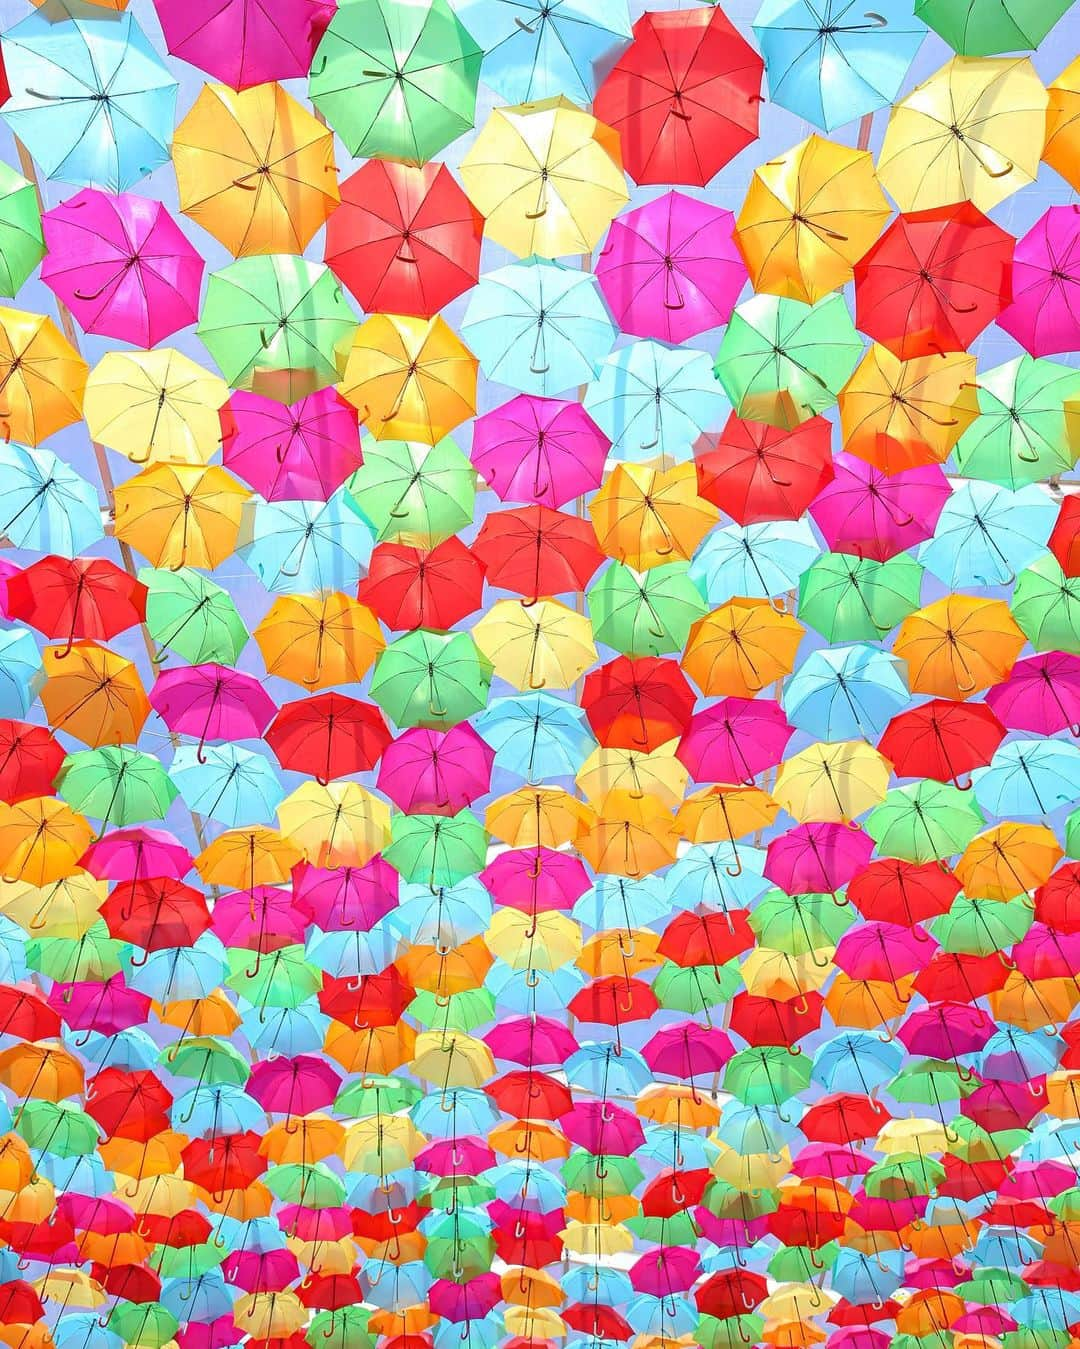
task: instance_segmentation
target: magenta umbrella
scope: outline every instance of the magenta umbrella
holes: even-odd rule
[[[1074,204],[1050,208],[1017,243],[1013,263],[1013,302],[997,318],[998,325],[1012,336],[1033,356],[1046,356],[1075,350],[1080,344],[1080,207]]]
[[[863,830],[854,830],[844,824],[818,822],[801,824],[774,839],[768,844],[764,875],[790,895],[838,891],[869,864],[874,850],[873,840]]]
[[[139,1222],[133,1209],[115,1198],[65,1191],[57,1196],[55,1210],[61,1219],[77,1229],[108,1235],[134,1231]]]
[[[203,750],[208,740],[234,741],[261,737],[278,709],[255,677],[216,663],[209,663],[165,671],[159,674],[149,696],[150,704],[172,732],[198,736],[198,759],[203,762]]]
[[[689,728],[679,742],[676,754],[696,782],[751,783],[758,774],[780,763],[789,740],[794,733],[780,704],[774,700],[752,700],[726,696],[711,707],[693,715]]]
[[[554,911],[568,911],[590,887],[589,875],[581,862],[574,856],[542,847],[534,849],[510,850],[499,855],[479,875],[479,879],[492,896],[494,903],[530,914]]]
[[[326,501],[363,462],[356,409],[344,401],[333,388],[326,388],[288,405],[249,392],[234,392],[220,412],[224,466],[237,475],[268,501],[293,500]]]
[[[1080,932],[1062,933],[1043,923],[1035,922],[1021,940],[1012,947],[1011,957],[1018,970],[1031,980],[1038,980],[1055,978],[1077,980],[1076,970],[1080,969]]]
[[[326,1060],[312,1055],[299,1055],[294,1058],[280,1057],[263,1060],[254,1064],[244,1090],[268,1112],[282,1113],[289,1117],[295,1114],[306,1115],[324,1108],[332,1103],[341,1088],[342,1077]]]
[[[674,1293],[688,1291],[701,1275],[700,1257],[696,1251],[683,1247],[663,1246],[639,1256],[628,1271],[630,1282],[636,1291],[656,1297],[663,1297]]]
[[[493,1150],[480,1138],[467,1136],[458,1138],[432,1141],[414,1157],[414,1166],[416,1170],[443,1176],[454,1175],[474,1176],[497,1165],[497,1159]]]
[[[998,1028],[993,1018],[984,1010],[970,1004],[943,1002],[921,1008],[906,1017],[897,1032],[897,1038],[911,1054],[942,1058],[951,1058],[980,1051]]]
[[[1076,1186],[1076,1174],[1072,1165],[1050,1160],[1017,1163],[1010,1171],[1008,1177],[1008,1194],[1020,1199],[1048,1199]]]
[[[165,830],[142,825],[111,831],[92,844],[81,859],[81,865],[98,878],[120,882],[159,877],[182,878],[192,867],[193,861],[190,853],[173,834]]]
[[[521,1064],[528,1068],[561,1066],[580,1046],[564,1022],[548,1016],[537,1015],[510,1017],[502,1021],[486,1034],[483,1038],[495,1058]]]
[[[290,890],[271,886],[255,886],[247,890],[225,894],[215,901],[212,917],[211,930],[225,946],[240,947],[265,955],[286,945],[303,943],[308,923],[307,915],[295,904]]]
[[[1010,730],[1024,730],[1039,735],[1049,735],[1068,728],[1075,737],[1080,737],[1080,655],[1051,651],[1025,658],[1015,664],[1008,679],[990,689],[986,696],[987,705]]]
[[[442,1279],[436,1280],[428,1290],[427,1301],[431,1312],[449,1322],[458,1323],[482,1319],[503,1300],[500,1278],[496,1273],[484,1273],[466,1282],[460,1283]]]
[[[71,1029],[100,1032],[109,1036],[134,1026],[144,1024],[150,1015],[151,999],[136,990],[128,988],[122,976],[117,974],[102,982],[54,983],[47,998],[49,1005]]]
[[[952,491],[943,470],[936,465],[920,466],[889,475],[853,455],[842,452],[834,457],[834,477],[808,508],[831,550],[882,562],[932,537],[938,519]]]
[[[197,320],[204,262],[162,204],[130,194],[113,195],[86,188],[44,214],[42,224],[47,250],[40,277],[69,309],[85,332],[111,337],[148,348]]]
[[[413,728],[405,731],[387,747],[382,756],[376,786],[400,809],[409,813],[454,815],[490,790],[494,752],[466,722],[444,732],[423,728]]]
[[[692,1021],[685,1021],[659,1031],[644,1045],[642,1053],[649,1066],[657,1073],[689,1081],[692,1087],[695,1077],[720,1072],[735,1052],[731,1041],[725,1031],[706,1027]]]
[[[623,333],[677,344],[727,323],[748,277],[745,264],[733,236],[735,221],[731,212],[673,190],[613,220],[596,266],[596,277],[614,317]]]
[[[300,1278],[301,1271],[296,1256],[287,1249],[276,1248],[265,1250],[237,1250],[230,1252],[222,1264],[223,1275],[230,1283],[250,1293],[283,1291]]]
[[[559,1125],[568,1140],[596,1156],[598,1160],[598,1173],[603,1155],[629,1156],[646,1141],[639,1117],[634,1112],[605,1100],[583,1100],[575,1103],[571,1110],[559,1116]]]
[[[296,865],[292,874],[294,903],[309,920],[324,931],[367,931],[398,905],[399,873],[379,855],[359,867],[321,869],[306,862]]]
[[[896,982],[904,976],[922,970],[929,962],[938,945],[923,928],[917,925],[910,927],[878,920],[867,920],[850,929],[842,935],[834,953],[833,962],[852,979],[861,980]]]
[[[307,78],[315,50],[336,9],[335,0],[182,0],[153,0],[169,52],[238,90],[265,82],[293,78]]]
[[[874,1158],[865,1154],[860,1154],[841,1144],[815,1143],[802,1148],[792,1159],[791,1168],[793,1174],[800,1176],[829,1176],[834,1180],[865,1174],[874,1166]]]
[[[574,498],[595,490],[600,484],[610,442],[579,403],[521,394],[475,420],[471,458],[478,472],[501,500],[558,507]]]

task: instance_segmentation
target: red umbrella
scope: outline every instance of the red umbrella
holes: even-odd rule
[[[757,138],[763,61],[719,9],[702,6],[687,10],[645,13],[633,26],[633,40],[599,88],[592,107],[596,117],[619,132],[626,171],[638,184],[663,183],[703,186],[738,153]]]
[[[645,750],[650,753],[664,743],[683,735],[689,727],[695,699],[694,693],[676,662],[657,657],[632,658],[624,655],[589,673],[584,680],[581,703],[596,737],[605,747]]]
[[[720,433],[704,433],[693,445],[699,495],[713,503],[740,525],[779,520],[798,520],[820,491],[833,479],[830,423],[816,415],[789,431],[762,423],[742,420],[733,413]]]
[[[971,784],[958,782],[959,775],[987,765],[1006,734],[1006,729],[991,709],[984,704],[957,703],[944,699],[935,699],[893,717],[878,743],[878,750],[891,761],[898,777],[932,778],[951,783],[967,791]]]
[[[1011,300],[1011,269],[1015,239],[980,212],[974,205],[967,201],[897,217],[855,268],[856,324],[865,334],[889,348],[901,360],[967,349],[981,331],[991,323]]]
[[[144,878],[119,884],[110,893],[100,912],[111,936],[130,942],[148,951],[191,946],[200,934],[210,928],[212,922],[205,898],[199,890],[171,878]]]
[[[791,1047],[800,1039],[818,1029],[824,1009],[824,1000],[819,993],[809,992],[787,999],[777,999],[741,992],[732,1000],[728,1025],[730,1030],[744,1039],[751,1045],[783,1045]]]
[[[476,555],[455,534],[430,550],[393,543],[381,543],[374,548],[369,562],[367,575],[359,584],[357,596],[389,628],[399,630],[421,628],[448,629],[481,608],[484,583],[484,567]]]
[[[938,950],[913,981],[914,990],[929,1000],[961,1002],[972,1002],[1004,987],[1010,972],[996,952],[986,956],[947,952]]]
[[[811,1142],[845,1144],[876,1137],[879,1132],[892,1117],[882,1104],[863,1095],[846,1093],[838,1093],[819,1098],[803,1115],[799,1123],[799,1129]]]
[[[725,1320],[744,1315],[765,1300],[769,1291],[767,1280],[763,1274],[744,1269],[725,1269],[711,1275],[695,1290],[695,1300],[698,1310],[701,1314]]]
[[[553,1120],[569,1111],[573,1105],[573,1098],[568,1087],[557,1079],[535,1069],[502,1074],[484,1088],[502,1113],[518,1118]]]
[[[16,720],[0,719],[0,800],[13,804],[26,799],[52,794],[54,781],[65,759],[65,752],[47,728]]]
[[[334,1274],[311,1274],[306,1276],[300,1283],[297,1290],[299,1299],[305,1307],[316,1309],[335,1310],[360,1304],[364,1300],[356,1275]],[[309,1344],[305,1338],[304,1345]]]
[[[669,1217],[701,1203],[704,1195],[715,1179],[711,1171],[706,1168],[687,1171],[666,1170],[647,1183],[640,1195],[642,1215],[652,1217]]]
[[[0,1033],[28,1041],[34,1041],[58,1038],[61,1032],[61,1018],[58,1012],[45,1001],[37,990],[29,986],[0,985]]]
[[[341,202],[327,223],[325,261],[365,311],[430,317],[477,282],[484,221],[444,164],[430,162],[419,167],[371,159],[341,184]]]
[[[146,1070],[130,1072],[108,1066],[96,1074],[87,1084],[84,1109],[99,1125],[107,1138],[121,1138],[142,1142],[170,1129],[169,1111],[173,1103],[173,1095],[152,1072]]]
[[[50,638],[63,638],[66,642],[65,657],[76,639],[108,640],[145,619],[146,587],[106,559],[68,558],[48,555],[7,579],[7,611],[10,618],[27,623]]]
[[[1058,561],[1066,575],[1070,577],[1080,576],[1080,496],[1072,494],[1063,497],[1059,507],[1058,517],[1048,541],[1048,547]]]
[[[312,775],[321,783],[372,769],[393,738],[379,709],[373,705],[335,692],[330,692],[284,704],[265,732],[265,739],[283,768]]]
[[[590,521],[538,505],[491,513],[487,515],[471,548],[486,566],[489,583],[529,597],[532,603],[541,597],[581,591],[595,572],[607,559],[598,547]]]
[[[1065,934],[1080,932],[1080,862],[1071,861],[1065,863],[1054,872],[1047,881],[1034,892],[1035,916],[1037,920]]]
[[[568,1004],[568,1010],[581,1021],[615,1027],[617,1044],[621,1045],[619,1027],[629,1022],[649,1020],[659,1009],[659,1004],[649,985],[643,980],[615,975],[594,979],[578,991]]]
[[[657,948],[659,953],[682,967],[711,965],[717,969],[731,959],[755,947],[756,938],[745,910],[730,910],[726,912],[711,912],[701,913],[685,912],[678,915],[665,927]]]
[[[181,1154],[185,1179],[199,1186],[213,1195],[223,1196],[226,1191],[247,1189],[269,1166],[260,1149],[261,1135],[251,1132],[235,1134],[221,1134],[209,1139],[197,1138],[187,1144]]]
[[[935,862],[918,865],[893,858],[883,858],[872,862],[848,884],[846,899],[868,920],[889,922],[900,925],[911,926],[946,912],[961,889],[959,881],[948,871]]]
[[[323,987],[317,995],[321,1012],[353,1030],[361,1030],[377,1026],[390,1026],[398,1023],[415,995],[415,989],[405,982],[395,967],[392,966],[378,974],[362,975],[357,978],[340,978],[324,975]]]

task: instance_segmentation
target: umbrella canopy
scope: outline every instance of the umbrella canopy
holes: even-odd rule
[[[1076,213],[1070,208],[1051,208],[1017,244],[1013,267],[1012,304],[1000,315],[1000,323],[1031,355],[1044,356],[1073,349],[1077,341],[1077,326],[1073,308],[1080,279],[1078,271],[1080,244]]]
[[[0,388],[3,392],[4,408],[0,423],[6,440],[16,439],[32,446],[80,418],[88,368],[85,361],[48,318],[0,306]]]
[[[315,48],[333,13],[334,6],[324,0],[287,0],[283,5],[271,4],[266,0],[229,0],[223,7],[212,1],[179,10],[162,0],[154,1],[169,51],[237,90],[277,80],[307,76]]]
[[[475,419],[470,460],[500,500],[542,504],[555,508],[600,486],[609,441],[577,401],[547,399],[522,394]]]
[[[1001,4],[986,0],[975,0],[954,10],[940,0],[916,0],[916,13],[946,41],[956,52],[966,56],[991,56],[999,53],[1037,47],[1069,7],[1060,0],[1052,0],[1031,12],[1011,0],[1003,0]]]

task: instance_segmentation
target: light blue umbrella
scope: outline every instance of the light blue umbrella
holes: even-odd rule
[[[516,969],[496,959],[485,979],[485,986],[492,994],[500,1007],[519,1015],[544,1014],[564,1014],[569,1001],[587,982],[585,975],[575,966],[566,966],[554,971]]]
[[[1011,1303],[1004,1309],[1020,1326],[1040,1330],[1049,1329],[1063,1333],[1062,1344],[1070,1343],[1063,1335],[1080,1320],[1080,1295],[1066,1291],[1058,1285],[1042,1286],[1033,1286],[1029,1294],[1023,1298]]]
[[[273,1008],[255,1009],[243,1014],[241,1028],[253,1051],[264,1055],[274,1053],[291,1057],[306,1053],[322,1053],[326,1033],[331,1023],[331,1018],[322,1013],[315,1001],[304,1001],[294,1008]]]
[[[169,160],[178,85],[130,13],[53,21],[36,12],[3,35],[2,50],[12,96],[3,108],[3,117],[49,178],[119,194]]]
[[[398,933],[403,941],[418,945],[429,945],[448,950],[482,934],[491,922],[493,907],[489,893],[475,877],[469,876],[452,885],[441,886],[433,893],[426,884],[401,885],[398,905],[384,919],[386,927]]]
[[[625,1307],[625,1318],[633,1330],[639,1335],[655,1335],[673,1339],[684,1336],[690,1336],[696,1329],[699,1319],[696,1307],[688,1297],[682,1296],[676,1297],[669,1294],[657,1295],[644,1293],[637,1295]]]
[[[442,1138],[470,1135],[485,1135],[500,1122],[500,1112],[483,1089],[457,1088],[445,1092],[426,1095],[409,1110],[409,1116],[417,1129],[427,1135]]]
[[[841,1247],[830,1271],[831,1286],[834,1292],[856,1304],[872,1303],[879,1306],[904,1283],[905,1252],[897,1250],[880,1250],[870,1255],[849,1247]]]
[[[587,387],[584,407],[612,442],[611,457],[638,463],[665,455],[681,460],[689,460],[693,443],[703,431],[723,425],[730,408],[715,379],[709,355],[686,347],[671,349],[656,341],[642,340],[618,350],[604,362],[598,378]]]
[[[507,1203],[520,1203],[527,1200],[539,1204],[541,1210],[549,1212],[563,1205],[567,1195],[567,1187],[559,1175],[533,1163],[510,1160],[485,1172],[485,1180],[493,1186],[497,1197]],[[571,1269],[564,1282],[564,1287],[575,1274],[582,1271]]]
[[[604,358],[609,354],[617,334],[592,273],[532,256],[526,260],[485,273],[472,292],[462,325],[462,336],[479,361],[485,376],[522,392],[534,395],[556,395],[594,379]]]
[[[98,542],[104,536],[101,508],[96,490],[50,451],[0,441],[0,532],[16,547],[73,558]]]
[[[360,1268],[361,1285],[364,1290],[364,1300],[377,1307],[391,1310],[424,1303],[434,1278],[422,1261],[409,1261],[394,1266],[383,1259],[368,1259]]]
[[[584,711],[575,704],[543,692],[494,699],[475,719],[473,724],[478,734],[495,752],[495,765],[534,784],[551,777],[573,777],[596,744]]]
[[[691,560],[690,577],[715,607],[734,597],[775,598],[796,587],[800,576],[820,555],[821,550],[806,520],[771,522],[711,530]]]
[[[622,1271],[609,1266],[572,1265],[566,1273],[560,1274],[560,1284],[570,1302],[591,1301],[594,1297],[603,1305],[613,1306],[628,1302],[634,1295],[633,1286],[628,1275]]]
[[[0,628],[0,716],[17,719],[25,717],[37,697],[44,682],[44,675],[41,658],[34,636],[28,629],[20,627]]]
[[[971,1261],[996,1267],[1017,1270],[1038,1260],[1042,1253],[1042,1246],[1030,1236],[1013,1226],[986,1225],[981,1228],[970,1254]]]
[[[398,934],[384,923],[380,922],[367,931],[337,931],[322,933],[314,929],[305,943],[305,956],[309,962],[334,977],[355,979],[363,975],[378,974],[394,961],[400,952],[401,940]]]
[[[689,910],[700,904],[726,912],[735,909],[749,908],[771,887],[764,875],[766,853],[762,849],[740,846],[737,851],[729,841],[691,845],[665,873],[671,907],[675,910]]]
[[[743,1156],[766,1153],[777,1155],[784,1147],[802,1147],[806,1141],[798,1127],[776,1107],[767,1105],[745,1105],[733,1098],[724,1104],[716,1135],[728,1146]]]
[[[619,1052],[614,1042],[597,1042],[585,1041],[564,1063],[563,1068],[568,1084],[589,1091],[594,1095],[606,1098],[613,1094],[635,1096],[653,1081],[653,1073],[641,1054],[624,1044]]]
[[[1055,1071],[1067,1045],[1060,1036],[1053,1034],[1047,1036],[1043,1031],[1025,1031],[1013,1026],[1003,1026],[991,1036],[976,1056],[976,1067],[978,1072],[988,1078],[1015,1082],[1028,1081]]]
[[[788,681],[783,696],[784,710],[791,724],[820,740],[878,739],[892,718],[907,706],[910,698],[905,663],[888,651],[865,643],[816,650],[797,668]]]
[[[596,91],[596,68],[605,65],[632,36],[627,0],[452,0],[452,7],[485,51],[480,79],[503,100],[512,104],[541,100],[562,95],[578,104],[590,104]]]
[[[1009,585],[1018,573],[1043,555],[1058,514],[1058,506],[1038,485],[1030,484],[1015,492],[987,482],[969,479],[952,492],[938,520],[933,537],[918,549],[918,561],[952,589]]]
[[[116,1033],[77,1031],[65,1032],[62,1037],[67,1045],[90,1062],[130,1071],[155,1070],[159,1061],[159,1049],[149,1035],[138,1027],[132,1027]]]
[[[205,998],[220,984],[227,970],[225,950],[220,941],[210,932],[203,932],[191,947],[161,949],[145,955],[128,950],[123,959],[125,980],[128,985],[160,1002]]]
[[[664,881],[655,875],[633,880],[613,875],[600,875],[587,892],[574,903],[571,915],[575,921],[595,931],[615,931],[630,932],[668,918],[672,912]]]
[[[201,763],[196,745],[180,745],[174,753],[169,774],[188,809],[231,827],[271,822],[285,792],[272,765],[266,757],[239,746],[229,745],[204,747]]]
[[[349,504],[345,492],[339,489],[325,503],[304,501],[256,502],[251,540],[236,551],[267,588],[273,594],[308,594],[324,590],[355,592],[374,545],[373,533],[355,508]]]
[[[66,1311],[58,1318],[51,1337],[58,1349],[123,1349],[124,1340],[118,1333],[100,1325],[98,1311]],[[15,1279],[18,1274],[12,1274],[10,1278]]]
[[[190,1090],[176,1097],[170,1112],[172,1128],[192,1136],[211,1134],[221,1135],[265,1128],[265,1117],[259,1104],[239,1086],[229,1083],[212,1084],[203,1082],[197,1084]]]
[[[752,26],[766,66],[770,101],[828,131],[892,103],[899,92],[928,28],[912,15],[912,0],[771,0],[764,0]]]
[[[883,1043],[877,1035],[862,1031],[845,1031],[823,1043],[814,1054],[811,1078],[831,1092],[849,1092],[867,1095],[898,1073],[905,1058],[903,1046],[895,1042]]]
[[[181,1277],[163,1280],[158,1300],[180,1320],[198,1323],[208,1323],[230,1313],[237,1296],[236,1290],[227,1286],[220,1270],[212,1269],[199,1274],[192,1280]]]
[[[983,811],[1002,818],[1036,818],[1049,814],[1063,805],[1074,806],[1080,797],[1080,747],[1071,742],[1033,738],[1015,740],[999,745],[988,767],[973,772],[974,794]]]

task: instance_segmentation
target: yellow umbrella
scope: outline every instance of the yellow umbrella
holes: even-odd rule
[[[970,58],[957,55],[892,109],[878,161],[878,179],[905,213],[968,200],[985,213],[1010,195],[1035,180],[1044,144],[1048,96],[1028,58],[1002,57]]]
[[[674,560],[689,560],[709,530],[719,521],[719,510],[697,494],[697,474],[693,464],[683,464],[664,470],[642,464],[618,463],[588,505],[599,547],[608,555],[640,571]]]
[[[836,1025],[872,1029],[902,1015],[912,996],[911,989],[914,976],[906,976],[896,981],[855,979],[839,970],[825,995],[825,1007]]]
[[[427,1140],[415,1127],[407,1116],[394,1116],[381,1113],[370,1118],[360,1120],[350,1125],[346,1133],[342,1154],[346,1168],[376,1175],[383,1175],[410,1167],[417,1154],[426,1146]]]
[[[543,688],[568,689],[598,660],[589,619],[554,599],[543,599],[532,605],[513,599],[498,600],[471,630],[478,649],[492,664],[495,674],[520,690],[537,690]]]
[[[557,912],[528,913],[509,907],[499,907],[495,912],[484,939],[485,944],[491,953],[516,969],[554,971],[576,960],[582,950],[582,927],[566,914]]]
[[[915,1154],[916,1156],[948,1152],[950,1131],[938,1120],[931,1118],[912,1118],[908,1119],[891,1119],[880,1129],[873,1147],[887,1154]]]
[[[460,164],[465,190],[485,219],[485,235],[520,257],[536,254],[547,258],[592,252],[617,213],[629,201],[617,132],[561,96],[533,103],[495,108]]]
[[[853,265],[871,248],[892,212],[877,182],[871,153],[841,145],[814,134],[777,158],[755,168],[734,235],[746,262],[754,289],[811,303],[852,280]]]
[[[115,488],[116,537],[132,546],[156,567],[178,570],[185,566],[213,569],[233,553],[238,541],[243,505],[251,493],[225,469],[217,466],[159,464],[148,467]]]
[[[210,843],[195,859],[196,870],[207,884],[215,884],[235,890],[248,889],[258,885],[276,885],[290,880],[292,867],[302,860],[303,855],[300,849],[274,829],[260,826],[227,830]]]
[[[109,1300],[101,1284],[83,1271],[72,1268],[51,1268],[47,1274],[34,1281],[33,1286],[41,1298],[61,1303],[64,1308],[93,1309],[104,1305]]]
[[[389,841],[390,811],[387,803],[355,782],[341,780],[322,785],[313,781],[305,782],[280,803],[277,814],[282,833],[300,850],[308,861],[319,867],[361,866],[368,861]]]
[[[1077,57],[1048,87],[1049,103],[1046,124],[1046,142],[1042,159],[1058,172],[1075,190],[1080,191],[1080,57]]]
[[[82,937],[95,922],[108,895],[108,885],[85,870],[77,870],[43,888],[22,881],[7,884],[0,880],[0,912],[17,924],[29,936],[43,935],[76,939]]]
[[[944,462],[962,434],[979,415],[974,357],[965,353],[945,353],[901,361],[882,345],[872,345],[838,395],[844,449],[890,474],[916,466]]]
[[[815,821],[838,822],[851,820],[885,799],[892,765],[877,751],[860,740],[815,744],[786,760],[779,769],[773,795],[780,806],[800,822]]]
[[[911,691],[960,700],[1007,678],[1026,641],[1004,601],[957,594],[951,594],[912,613],[901,624],[893,644],[894,653],[907,661]]]
[[[357,409],[375,439],[399,439],[433,445],[475,414],[478,361],[441,317],[427,318],[377,314],[366,319],[355,331],[339,390]]]
[[[634,750],[601,747],[593,751],[584,761],[575,778],[575,783],[588,802],[602,812],[609,793],[618,792],[635,797],[650,796],[671,810],[677,808],[683,798],[690,775],[676,755],[678,740],[671,740],[649,754]]]
[[[39,888],[73,875],[79,870],[79,860],[94,839],[94,832],[85,818],[65,803],[53,797],[34,797],[12,805],[0,803],[0,872],[6,882],[24,881]]]
[[[45,682],[41,692],[41,703],[51,727],[68,733],[93,748],[110,744],[135,743],[150,712],[150,706],[137,669],[132,662],[93,642],[79,640],[68,653],[64,647],[46,647],[42,654]]]
[[[383,634],[371,610],[341,591],[318,596],[300,595],[282,596],[275,601],[253,632],[269,673],[313,689],[360,682],[385,645]]]
[[[736,598],[695,622],[691,628],[681,665],[706,696],[736,696],[752,699],[769,684],[791,673],[805,629],[791,614],[779,610],[768,600]]]
[[[495,1064],[491,1052],[483,1041],[459,1031],[427,1031],[418,1034],[411,1066],[413,1075],[440,1087],[444,1091],[456,1088],[480,1088],[495,1075]]]
[[[600,1223],[586,1224],[572,1220],[559,1233],[567,1250],[574,1254],[586,1256],[595,1261],[601,1258],[631,1252],[634,1248],[634,1237],[628,1229],[621,1225],[612,1225]]]
[[[595,871],[637,878],[671,864],[676,860],[679,838],[674,818],[666,805],[654,797],[622,791],[608,792],[598,817],[582,827],[577,836],[576,848]]]
[[[485,828],[497,839],[515,848],[561,847],[572,842],[581,828],[587,828],[593,819],[593,811],[563,789],[551,787],[528,787],[517,790],[494,800],[485,810]]]
[[[236,1325],[253,1339],[285,1338],[302,1329],[310,1317],[310,1313],[296,1293],[290,1290],[283,1291],[259,1292],[243,1295],[236,1300],[231,1315]]]
[[[1052,830],[1043,825],[1006,821],[992,827],[973,838],[956,863],[955,873],[966,894],[972,898],[1006,901],[1038,888],[1046,882],[1054,868],[1064,855]]]
[[[226,383],[174,349],[164,348],[145,352],[111,352],[105,355],[88,377],[84,401],[84,413],[92,438],[139,464],[160,462],[205,465],[220,447],[221,427],[218,411],[229,396]]]
[[[237,255],[302,252],[339,202],[332,133],[276,83],[266,83],[240,91],[212,82],[204,85],[192,108],[176,128],[171,147],[181,210]]]
[[[0,436],[35,446],[60,429],[80,420],[88,369],[87,364],[48,317],[0,306]]]
[[[701,789],[689,796],[679,809],[676,818],[677,828],[686,839],[694,843],[734,841],[772,824],[778,812],[778,805],[768,793],[755,787],[718,784]]]

